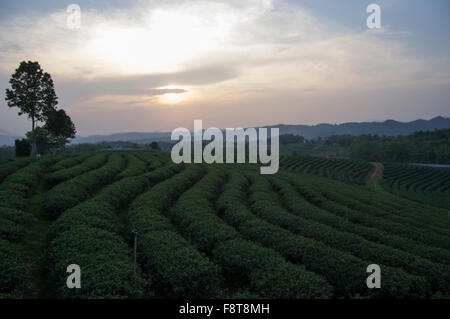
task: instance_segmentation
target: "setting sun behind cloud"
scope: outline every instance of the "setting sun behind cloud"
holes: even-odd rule
[[[447,40],[449,27],[444,12],[448,12],[448,2],[441,0],[423,18],[434,23],[415,25],[424,13],[422,6],[402,0],[388,6],[382,4],[383,24],[380,32],[368,32],[366,24],[367,13],[365,4],[320,1],[260,0],[132,1],[118,0],[114,5],[105,0],[94,1],[78,0],[81,10],[81,28],[74,30],[65,27],[69,13],[63,3],[46,7],[29,0],[34,13],[23,12],[19,4],[11,1],[10,9],[0,22],[0,99],[4,99],[4,90],[8,85],[8,78],[21,60],[38,61],[55,80],[55,86],[59,99],[78,122],[90,121],[93,115],[108,109],[109,120],[94,127],[80,128],[79,134],[111,133],[118,129],[112,123],[119,123],[128,129],[146,131],[152,128],[166,130],[191,123],[193,119],[201,117],[217,127],[260,124],[337,122],[350,120],[346,114],[351,114],[354,121],[385,117],[408,120],[436,115],[449,115],[447,105],[449,78],[449,60]],[[20,133],[27,130],[26,120],[17,119],[17,114],[6,108],[0,108],[3,129]],[[414,21],[404,20],[406,10],[414,17]],[[142,112],[147,112],[150,122],[142,122]],[[123,114],[127,114],[127,123],[123,123]],[[167,105],[186,106],[172,108]],[[388,19],[395,14],[396,20]]]

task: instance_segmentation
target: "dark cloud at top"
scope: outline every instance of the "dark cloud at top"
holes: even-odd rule
[[[29,0],[16,0],[12,1],[4,0],[0,0],[0,18],[7,18],[13,15],[28,15],[26,16],[41,15],[60,10],[65,10],[69,4],[74,3],[79,5],[84,9],[89,9],[104,10],[110,8],[126,8],[140,2],[137,0],[80,0],[74,1],[48,0],[43,1]]]

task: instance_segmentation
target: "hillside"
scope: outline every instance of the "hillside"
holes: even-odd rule
[[[308,139],[312,139],[320,137],[323,138],[333,135],[358,135],[367,134],[391,136],[407,135],[419,131],[426,131],[438,129],[450,128],[450,118],[446,118],[439,116],[429,120],[418,120],[404,123],[392,120],[387,120],[383,122],[371,122],[332,124],[302,125],[288,125],[282,124],[270,126],[263,126],[269,128],[278,127],[280,130],[280,135],[287,134],[301,135]],[[95,135],[84,137],[77,137],[72,143],[96,143],[104,141],[129,141],[139,143],[148,143],[152,141],[170,141],[170,132],[128,132],[124,133],[118,133],[107,135]]]
[[[318,139],[300,142],[295,140],[292,135],[282,135],[280,138],[280,154],[285,155],[303,155],[322,156],[345,157],[370,161],[423,163],[450,164],[450,129],[441,129],[433,131],[421,131],[405,136],[390,137],[388,136],[383,137],[375,135],[362,135],[358,136],[344,135],[334,135],[324,139]]]
[[[280,129],[280,135],[287,134],[301,135],[308,139],[323,138],[335,135],[359,135],[366,134],[390,136],[408,135],[417,131],[426,131],[438,129],[450,128],[450,118],[445,118],[440,115],[430,120],[424,120],[422,119],[410,122],[402,122],[391,120],[387,120],[383,122],[365,122],[357,123],[353,122],[337,124],[297,125],[288,125],[282,124],[264,127],[270,128],[277,127]],[[74,144],[87,143],[97,143],[102,142],[125,141],[142,144],[149,143],[153,141],[170,141],[171,132],[125,132],[103,135],[78,136],[70,142]],[[0,135],[0,146],[5,145],[11,146],[14,145],[14,140],[19,137],[7,135]]]
[[[16,139],[20,139],[20,137],[7,135],[0,135],[0,146],[5,146],[3,145],[9,146],[13,146]]]
[[[313,298],[425,298],[450,296],[450,244],[449,221],[446,210],[408,200],[363,183],[372,167],[366,163],[345,160],[315,159],[284,159],[278,175],[260,175],[257,165],[230,164],[226,165],[174,164],[167,153],[115,152],[72,156],[44,156],[39,159],[25,159],[3,162],[0,169],[0,297],[55,298]],[[382,289],[369,289],[366,284],[367,266],[374,263],[379,264],[383,272]],[[81,289],[67,289],[67,266],[73,262],[81,267],[83,276]],[[134,275],[132,230],[138,230],[137,271]]]
[[[421,119],[410,122],[402,122],[391,120],[387,120],[383,122],[366,122],[356,123],[352,122],[339,124],[320,124],[311,126],[305,125],[287,125],[281,124],[268,127],[280,127],[280,134],[288,134],[301,135],[308,139],[323,138],[335,135],[359,135],[368,134],[384,136],[391,136],[408,135],[418,131],[426,131],[440,129],[450,128],[450,118],[445,118],[441,116],[438,116],[428,121]]]

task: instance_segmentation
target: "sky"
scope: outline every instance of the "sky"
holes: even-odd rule
[[[59,100],[59,107],[65,109],[75,123],[79,135],[106,134],[118,132],[170,131],[178,127],[192,128],[194,119],[202,119],[204,127],[243,127],[282,124],[309,124],[367,121],[428,119],[440,115],[450,118],[450,1],[446,0],[339,0],[183,0],[97,0],[73,1],[0,0],[0,134],[22,135],[31,128],[31,122],[24,116],[18,117],[18,108],[9,108],[5,101],[5,91],[10,77],[21,61],[38,61],[43,69],[51,74]],[[371,29],[367,27],[367,6],[372,3],[380,5],[381,28]],[[73,13],[66,10],[71,3],[80,7],[80,28],[71,28]]]

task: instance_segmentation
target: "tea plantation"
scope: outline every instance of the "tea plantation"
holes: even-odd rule
[[[414,165],[391,163],[385,164],[383,186],[389,191],[395,194],[414,200],[432,205],[450,209],[450,168],[443,168],[429,167]]]
[[[441,174],[427,174],[428,178],[419,180],[399,166],[386,166],[384,188],[373,186],[380,181],[367,182],[374,168],[369,162],[307,157],[282,157],[280,171],[273,175],[259,175],[259,165],[239,164],[173,164],[168,153],[156,152],[115,152],[64,156],[49,156],[36,159],[19,159],[0,162],[0,298],[299,298],[450,298],[450,219],[445,208],[425,204],[386,192],[387,188],[399,190],[399,195],[412,189],[427,196],[436,192],[448,192],[449,179]],[[81,289],[68,289],[66,269],[72,263],[81,267]],[[369,275],[366,270],[371,263],[381,267],[381,289],[369,289],[365,281]],[[133,230],[138,232],[136,274],[134,270]],[[392,180],[395,176],[410,176],[397,182]]]

